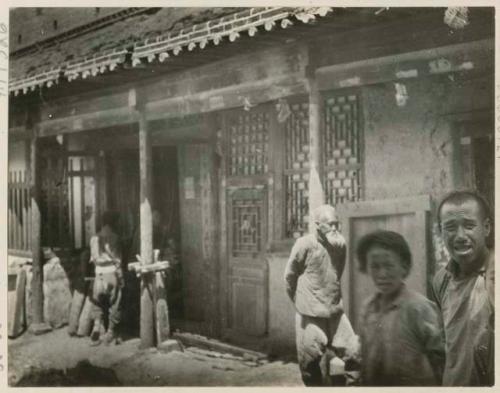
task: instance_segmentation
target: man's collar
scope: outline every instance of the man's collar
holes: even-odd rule
[[[479,275],[483,275],[486,271],[489,259],[490,259],[491,251],[487,248],[485,254],[483,258],[483,262],[481,266],[477,271],[472,273],[471,275],[472,275],[476,273]],[[450,259],[450,260],[446,266],[446,270],[452,274],[454,278],[455,276],[456,278],[459,273],[459,266],[457,262],[452,259]]]
[[[323,234],[318,230],[316,230],[315,235],[315,239],[320,243],[323,245],[327,245],[329,244],[327,240]]]
[[[404,282],[398,291],[391,300],[386,308],[387,310],[399,307],[403,301],[407,298],[409,292],[405,283]],[[380,303],[382,294],[379,292],[377,292],[370,301],[370,305],[376,307],[380,312]]]

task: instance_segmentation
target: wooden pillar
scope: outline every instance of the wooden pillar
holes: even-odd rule
[[[312,211],[319,206],[325,203],[325,196],[323,186],[323,177],[321,147],[321,124],[322,102],[316,79],[313,70],[308,77],[309,109],[309,163],[310,167],[309,180],[309,196],[308,200],[309,206],[309,232],[314,231]]]
[[[213,337],[220,337],[221,333],[221,318],[219,306],[219,296],[221,296],[219,276],[221,268],[220,266],[219,249],[220,225],[218,225],[219,210],[218,199],[218,178],[217,174],[219,167],[222,163],[220,153],[221,153],[216,144],[221,141],[217,139],[218,125],[215,113],[210,113],[201,117],[201,127],[207,134],[211,134],[213,138],[213,144],[205,144],[200,146],[201,157],[200,158],[201,207],[202,239],[202,251],[207,273],[207,287],[210,295],[206,303],[206,308],[205,319],[207,322],[207,334]]]
[[[31,213],[31,225],[30,230],[32,262],[31,299],[32,321],[29,328],[35,334],[42,334],[51,330],[50,326],[44,322],[44,305],[43,282],[43,261],[41,238],[42,227],[41,218],[41,204],[40,175],[38,169],[40,166],[40,152],[39,139],[37,135],[35,124],[38,118],[38,112],[37,108],[29,108],[31,115],[27,118],[26,129],[30,131],[29,152],[29,161],[28,165],[29,171]]]
[[[143,264],[153,264],[153,241],[152,208],[151,204],[152,198],[152,156],[151,137],[146,117],[143,108],[138,108],[139,124],[139,149],[140,171],[140,239],[141,259]],[[155,345],[154,310],[153,282],[154,278],[154,274],[143,274],[141,281],[141,305],[140,328],[141,348],[148,348]]]
[[[38,140],[37,136],[33,134],[30,141],[30,163],[29,167],[30,171],[31,205],[31,240],[32,262],[32,273],[33,273],[31,285],[32,317],[33,325],[38,325],[44,323],[43,308],[43,259],[41,249],[41,223],[40,200],[40,190],[39,177],[37,171],[39,163],[38,150]]]

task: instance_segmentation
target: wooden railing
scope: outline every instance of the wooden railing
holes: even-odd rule
[[[31,217],[30,188],[28,174],[26,171],[9,171],[8,178],[8,249],[9,253],[14,254],[29,255],[31,248],[30,230],[31,226]]]

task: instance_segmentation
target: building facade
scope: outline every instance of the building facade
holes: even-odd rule
[[[240,343],[255,342],[276,352],[294,349],[294,311],[284,292],[283,270],[294,239],[308,231],[308,211],[324,202],[337,206],[349,245],[347,266],[343,277],[344,305],[356,329],[360,304],[371,290],[371,282],[358,271],[353,252],[358,238],[373,228],[399,230],[409,241],[415,261],[409,284],[426,295],[436,266],[445,259],[434,218],[435,204],[444,193],[459,187],[477,188],[494,204],[494,8],[328,9],[330,8],[174,9],[85,9],[80,19],[71,14],[74,10],[26,9],[41,26],[55,27],[52,12],[58,12],[58,26],[68,22],[65,30],[39,39],[21,30],[11,33],[9,147],[9,253],[22,258],[32,258],[35,271],[41,245],[55,247],[70,261],[80,254],[98,228],[101,213],[110,209],[121,212],[121,237],[130,245],[138,229],[143,239],[152,210],[159,210],[179,248],[182,268],[182,313],[177,325],[182,329]]]

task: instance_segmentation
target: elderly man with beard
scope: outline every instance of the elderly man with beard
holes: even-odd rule
[[[491,231],[491,217],[488,204],[480,195],[471,191],[455,191],[443,198],[437,210],[438,220],[444,243],[451,257],[449,263],[435,275],[433,286],[433,291],[441,313],[444,326],[446,349],[446,361],[443,378],[443,386],[471,386],[492,385],[494,373],[493,357],[493,329],[494,301],[493,297],[494,269],[494,250],[489,248],[486,241]]]
[[[327,204],[319,207],[312,212],[316,228],[315,232],[298,238],[293,248],[285,270],[285,280],[286,290],[296,309],[296,340],[298,360],[303,381],[306,386],[320,386],[330,383],[328,372],[325,361],[332,347],[339,345],[351,353],[356,353],[357,339],[342,308],[340,281],[344,268],[346,257],[346,247],[345,240],[338,230],[338,220],[335,209]]]

